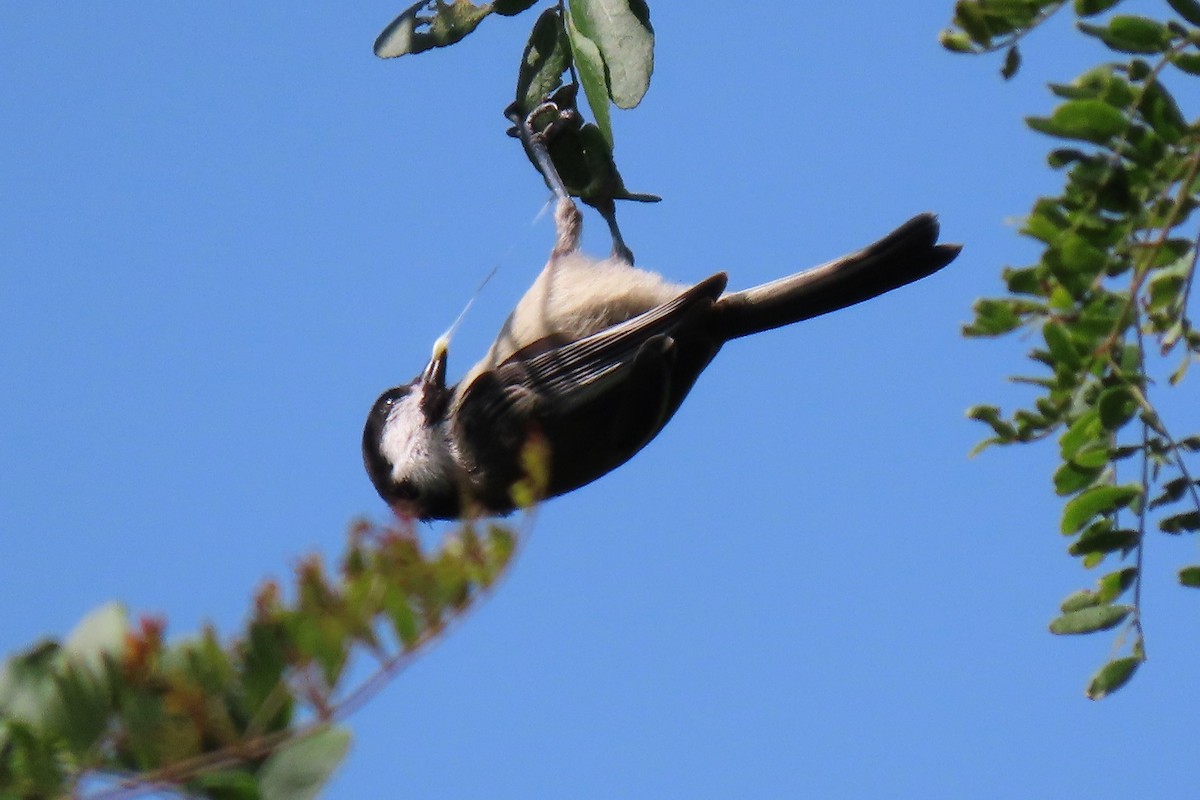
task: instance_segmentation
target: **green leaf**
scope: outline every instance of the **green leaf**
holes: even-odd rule
[[[1138,577],[1138,568],[1131,566],[1107,574],[1099,579],[1097,593],[1099,601],[1103,603],[1110,603],[1130,588]]]
[[[492,11],[491,5],[477,6],[468,0],[422,0],[404,11],[381,32],[374,44],[374,54],[381,58],[391,58],[423,52],[435,48],[449,46],[459,41],[472,32]]]
[[[1108,553],[1120,550],[1126,551],[1135,546],[1138,540],[1138,534],[1136,530],[1126,529],[1114,529],[1108,525],[1090,526],[1069,548],[1069,553],[1073,556],[1082,556],[1094,553]]]
[[[1193,75],[1200,75],[1200,54],[1190,53],[1176,53],[1171,56],[1171,63],[1183,72]]]
[[[1100,420],[1098,410],[1090,409],[1073,422],[1059,439],[1061,457],[1066,461],[1075,461],[1078,454],[1091,444],[1090,449],[1095,449],[1100,446],[1107,448],[1109,439]],[[1086,466],[1097,466],[1090,462]]]
[[[351,736],[347,729],[327,727],[315,734],[294,742],[271,756],[262,766],[259,777],[262,800],[313,800],[348,752]]]
[[[1109,662],[1102,667],[1092,679],[1086,691],[1087,698],[1094,700],[1098,700],[1118,690],[1128,682],[1140,664],[1143,659],[1136,657],[1124,657]]]
[[[1015,76],[1019,70],[1021,62],[1021,58],[1018,46],[1014,44],[1007,50],[1001,71],[1002,78],[1008,80]]]
[[[1053,478],[1056,493],[1060,496],[1069,496],[1089,486],[1104,473],[1103,467],[1084,468],[1073,462],[1065,462],[1056,471]]]
[[[1107,431],[1117,431],[1133,418],[1139,407],[1138,399],[1132,390],[1126,386],[1116,386],[1104,391],[1101,395],[1097,403],[1101,423]]]
[[[55,681],[59,699],[60,717],[55,726],[66,740],[68,745],[77,756],[84,757],[95,745],[108,727],[112,704],[109,683],[104,675],[68,664],[58,674]]]
[[[538,17],[525,48],[520,66],[516,91],[516,98],[523,113],[528,114],[562,83],[561,76],[570,64],[571,52],[565,28],[557,9],[552,7],[547,9]]]
[[[1193,565],[1180,569],[1179,574],[1179,583],[1185,587],[1200,588],[1200,566]]]
[[[1093,16],[1108,10],[1117,4],[1121,0],[1074,0],[1074,7],[1076,14],[1082,17]]]
[[[1073,635],[1090,633],[1109,629],[1121,623],[1132,612],[1132,607],[1125,605],[1100,605],[1084,608],[1064,614],[1051,621],[1049,631],[1057,635]]]
[[[1194,485],[1200,485],[1200,481],[1194,483],[1185,477],[1181,476],[1166,482],[1162,486],[1162,492],[1149,503],[1148,508],[1153,509],[1178,501]]]
[[[1195,0],[1167,0],[1170,7],[1185,20],[1193,25],[1200,25],[1200,4]]]
[[[1009,332],[1020,326],[1021,318],[1018,314],[1016,304],[1011,301],[1005,300],[982,299],[975,302],[973,307],[976,317],[974,321],[963,328],[963,335],[968,336],[998,336]]]
[[[939,42],[947,51],[958,53],[969,53],[974,51],[970,37],[966,34],[950,30],[944,30],[939,33]]]
[[[492,4],[492,10],[497,14],[503,16],[514,16],[526,10],[535,4],[538,0],[495,0]]]
[[[1138,109],[1156,134],[1168,144],[1175,145],[1188,133],[1189,126],[1171,93],[1158,80],[1146,84]]]
[[[565,26],[579,78],[596,124],[611,148],[613,141],[608,91],[605,79],[605,63],[598,45],[579,30],[572,14],[568,14],[565,20]]]
[[[1120,52],[1146,54],[1162,53],[1170,47],[1172,35],[1166,26],[1148,18],[1139,16],[1117,15],[1110,19],[1107,27],[1097,26],[1081,22],[1077,25],[1082,32],[1100,39],[1110,48]]]
[[[1200,531],[1200,511],[1191,511],[1171,516],[1163,519],[1159,523],[1159,529],[1166,533],[1176,534],[1184,532],[1193,532]]]
[[[1043,335],[1050,353],[1056,363],[1074,371],[1078,371],[1082,364],[1081,358],[1072,341],[1066,326],[1059,323],[1050,322],[1043,326]]]
[[[1064,534],[1073,534],[1098,515],[1110,513],[1127,506],[1142,494],[1140,485],[1131,484],[1122,486],[1099,486],[1088,489],[1066,504],[1062,517],[1061,529]]]
[[[262,797],[257,778],[251,773],[237,769],[229,769],[203,772],[187,784],[192,793],[219,800],[258,800]]]
[[[1103,144],[1126,129],[1129,123],[1125,114],[1103,101],[1093,99],[1071,100],[1059,106],[1049,118],[1028,117],[1026,123],[1034,130],[1061,138],[1081,140],[1099,144]]]
[[[1065,614],[1099,605],[1101,601],[1095,592],[1085,589],[1073,593],[1065,598],[1060,605],[1060,610]]]
[[[1096,275],[1108,265],[1108,257],[1103,250],[1093,245],[1081,236],[1075,235],[1064,238],[1059,244],[1059,253],[1063,268],[1072,272],[1090,275]]]
[[[607,93],[617,107],[627,109],[637,106],[648,89],[654,64],[653,58],[654,36],[649,19],[649,10],[644,0],[569,0],[570,20],[580,33],[597,46],[607,72]],[[588,92],[589,105],[593,105],[591,92]]]

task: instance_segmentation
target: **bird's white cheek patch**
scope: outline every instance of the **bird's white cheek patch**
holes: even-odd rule
[[[405,479],[414,480],[420,484],[425,480],[435,479],[441,476],[447,457],[441,438],[441,427],[432,428],[425,425],[417,396],[409,395],[402,399],[392,408],[382,434],[380,446],[381,452],[392,468],[392,479],[398,482]]]

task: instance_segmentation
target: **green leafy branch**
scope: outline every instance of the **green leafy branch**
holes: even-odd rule
[[[1200,354],[1200,338],[1187,311],[1197,265],[1197,234],[1185,232],[1200,193],[1200,126],[1188,122],[1163,78],[1171,67],[1175,78],[1200,75],[1200,5],[1193,0],[1169,0],[1180,21],[1114,14],[1101,25],[1083,20],[1118,6],[1120,0],[1076,0],[1077,29],[1110,51],[1135,57],[1095,67],[1069,84],[1051,84],[1050,90],[1063,101],[1046,117],[1028,117],[1027,125],[1064,143],[1049,152],[1049,166],[1065,174],[1062,194],[1037,199],[1020,232],[1043,245],[1042,257],[1032,266],[1004,269],[1007,295],[978,301],[966,337],[995,337],[1023,329],[1036,332],[1042,342],[1029,353],[1040,373],[1012,378],[1036,392],[1030,404],[1006,417],[996,405],[974,406],[967,415],[989,426],[993,434],[978,447],[1030,443],[1057,435],[1061,463],[1054,474],[1055,492],[1064,499],[1060,532],[1072,539],[1067,551],[1091,570],[1111,557],[1134,562],[1099,577],[1096,587],[1068,595],[1049,628],[1055,634],[1081,634],[1120,628],[1113,655],[1089,682],[1088,697],[1101,698],[1126,684],[1146,656],[1141,604],[1146,533],[1152,523],[1169,535],[1200,531],[1200,494],[1188,463],[1189,454],[1200,451],[1200,436],[1173,437],[1153,400],[1160,388],[1177,385]],[[955,28],[941,37],[951,51],[981,53],[1008,48],[1003,75],[1011,78],[1021,64],[1016,43],[1066,4],[1011,0],[961,0],[955,8]],[[1178,576],[1184,586],[1200,586],[1200,567],[1186,567]],[[1134,460],[1133,476],[1120,477],[1127,460]],[[1148,353],[1147,337],[1158,346]],[[1179,357],[1173,369],[1165,359]]]
[[[463,526],[431,553],[424,552],[410,523],[381,527],[362,522],[353,527],[335,579],[327,575],[319,558],[308,558],[297,567],[292,600],[285,600],[277,584],[269,581],[258,593],[245,631],[225,644],[210,627],[194,638],[168,644],[163,620],[148,617],[132,626],[120,605],[107,605],[88,616],[64,642],[45,641],[7,660],[0,669],[0,797],[41,798],[80,796],[83,785],[108,784],[85,795],[92,800],[112,800],[165,790],[225,800],[290,800],[314,797],[349,749],[350,733],[336,724],[365,702],[488,594],[508,569],[519,538],[510,528]],[[355,657],[373,659],[376,669],[365,679],[351,686],[346,670]]]
[[[569,193],[596,207],[614,227],[614,200],[658,201],[656,195],[628,192],[614,162],[611,105],[624,110],[638,106],[648,90],[653,69],[654,35],[647,4],[642,0],[557,0],[536,18],[520,61],[514,100],[507,115],[518,119],[529,116],[537,132],[544,135],[550,155]],[[382,31],[375,44],[375,55],[386,58],[415,54],[461,41],[491,15],[514,16],[535,6],[535,0],[517,0],[479,4],[464,0],[424,0],[408,8]],[[581,87],[595,122],[584,123],[574,100]],[[571,78],[567,91],[559,91],[565,74]]]

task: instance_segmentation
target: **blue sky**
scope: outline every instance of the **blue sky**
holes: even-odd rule
[[[946,272],[859,308],[727,346],[665,433],[631,463],[596,484],[544,506],[520,561],[492,600],[351,720],[356,742],[328,797],[1080,797],[1193,792],[1197,597],[1173,586],[1175,568],[1197,560],[1195,541],[1152,540],[1144,602],[1150,661],[1127,690],[1097,705],[1081,689],[1109,651],[1111,638],[1055,639],[1045,629],[1062,596],[1095,580],[1065,556],[1051,484],[1054,448],[966,457],[983,430],[962,415],[976,401],[1012,404],[1022,396],[1005,382],[1029,342],[964,342],[957,333],[974,298],[997,291],[999,267],[1034,257],[1010,224],[1057,181],[1043,163],[1049,141],[1025,130],[1020,117],[1052,107],[1044,82],[1071,78],[1104,54],[1069,37],[1064,20],[1027,42],[1022,75],[1005,85],[995,60],[946,55],[935,43],[951,2],[896,4],[652,4],[658,43],[654,82],[642,107],[616,116],[617,155],[629,188],[663,195],[661,205],[622,207],[622,226],[642,265],[688,281],[725,269],[737,289],[855,250],[923,209],[940,213],[944,238],[967,247]],[[400,5],[375,0],[342,6],[113,3],[7,4],[0,12],[0,309],[0,354],[9,387],[0,397],[1,651],[68,629],[91,607],[119,598],[137,613],[165,614],[177,636],[208,620],[233,632],[261,579],[284,575],[306,552],[338,553],[349,520],[385,514],[359,463],[360,425],[379,390],[409,380],[485,274],[500,265],[451,347],[452,376],[472,363],[542,262],[553,236],[549,218],[532,225],[547,196],[502,120],[529,18],[493,19],[459,47],[395,63],[375,60],[370,44]],[[606,250],[602,222],[588,217],[588,244]],[[1181,425],[1195,427],[1194,411],[1180,401]]]

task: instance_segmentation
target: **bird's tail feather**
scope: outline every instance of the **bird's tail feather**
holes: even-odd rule
[[[958,245],[937,244],[939,225],[934,214],[924,213],[913,218],[882,239],[861,250],[809,270],[749,289],[724,295],[716,304],[721,332],[726,340],[741,337],[811,318],[867,300],[925,277],[941,269],[953,260],[962,248]]]

